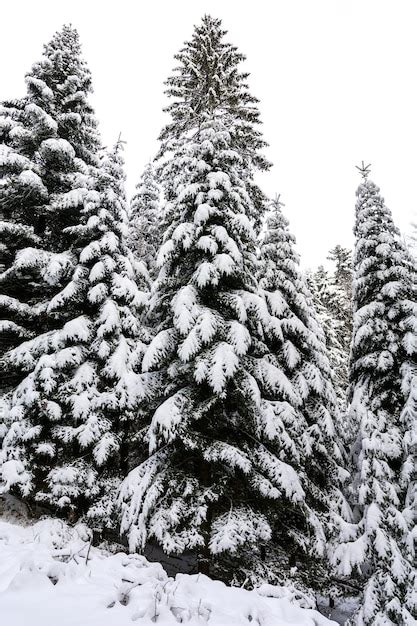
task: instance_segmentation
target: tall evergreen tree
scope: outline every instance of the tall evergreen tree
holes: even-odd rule
[[[0,111],[1,166],[0,205],[1,262],[0,287],[0,348],[2,354],[22,338],[46,329],[55,323],[54,316],[46,316],[47,302],[62,286],[70,273],[74,259],[68,252],[72,241],[65,227],[80,222],[83,195],[90,184],[90,169],[97,165],[99,142],[94,115],[87,99],[91,90],[91,76],[82,58],[77,31],[65,25],[45,48],[42,61],[34,65],[26,77],[27,95],[19,101],[3,104]],[[17,380],[13,372],[2,372],[10,387]]]
[[[152,538],[168,553],[198,552],[201,570],[207,571],[209,566],[227,552],[239,552],[250,546],[259,552],[259,543],[269,540],[271,529],[263,510],[263,500],[277,497],[281,489],[291,498],[297,498],[301,492],[296,475],[258,443],[256,434],[260,397],[252,371],[259,361],[251,354],[257,345],[251,334],[265,308],[256,293],[255,272],[255,238],[249,217],[255,215],[254,199],[263,196],[255,193],[254,172],[267,164],[259,151],[265,144],[257,128],[259,117],[255,99],[250,95],[246,83],[247,75],[240,72],[238,66],[243,57],[234,47],[223,42],[224,32],[219,21],[206,16],[196,29],[192,39],[177,56],[179,67],[168,81],[168,95],[175,99],[168,109],[172,120],[161,134],[163,159],[159,173],[167,201],[164,211],[168,225],[159,255],[160,269],[153,294],[150,318],[156,334],[144,356],[143,369],[161,380],[147,424],[150,455],[126,480],[121,492],[122,530],[129,532],[131,549],[142,548]]]
[[[161,220],[162,217],[160,209],[161,199],[160,189],[156,179],[155,169],[153,163],[148,162],[137,186],[130,205],[129,234],[128,242],[129,246],[136,258],[144,263],[151,276],[154,278],[157,272],[156,263],[156,259],[159,248],[162,242],[162,233],[163,235]]]
[[[280,390],[268,390],[271,418],[269,428],[275,431],[271,441],[279,458],[291,464],[297,473],[304,492],[302,503],[297,508],[282,502],[276,512],[276,525],[279,530],[275,541],[287,567],[292,563],[302,564],[298,577],[313,586],[319,584],[319,572],[324,579],[328,579],[328,567],[324,558],[320,561],[316,557],[326,557],[326,540],[334,522],[332,512],[346,515],[346,505],[340,488],[346,479],[344,441],[330,364],[323,330],[319,324],[306,281],[299,267],[299,259],[294,249],[295,239],[289,231],[287,219],[283,215],[278,197],[272,204],[266,218],[260,251],[259,286],[271,317],[263,329],[263,339],[266,350],[264,358],[282,372],[293,393],[288,397]],[[314,557],[314,566],[308,560]]]
[[[417,617],[416,563],[413,559],[413,531],[416,523],[415,492],[416,468],[416,406],[417,344],[416,270],[377,186],[368,179],[369,169],[362,164],[360,170],[364,179],[357,192],[353,291],[354,305],[354,321],[350,371],[350,412],[358,434],[352,455],[357,468],[351,484],[357,523],[346,526],[342,535],[342,545],[335,551],[335,560],[343,573],[349,575],[356,567],[367,580],[362,604],[352,623],[361,625],[392,624],[414,624]]]
[[[269,540],[271,529],[263,510],[263,500],[276,497],[283,491],[290,498],[300,498],[302,490],[291,468],[277,459],[263,447],[257,436],[261,399],[255,376],[267,375],[253,353],[251,324],[263,311],[254,280],[255,241],[246,206],[250,201],[239,173],[239,157],[230,147],[229,133],[219,119],[203,123],[197,134],[177,149],[172,165],[178,167],[174,180],[178,195],[172,209],[177,218],[168,229],[159,256],[161,267],[153,296],[152,315],[157,332],[144,356],[143,371],[156,373],[161,379],[160,390],[155,400],[156,410],[150,417],[147,430],[151,456],[128,475],[121,492],[122,512],[122,530],[129,533],[131,549],[142,549],[150,539],[156,540],[166,552],[180,554],[189,549],[199,552],[200,569],[207,572],[209,562],[228,552],[237,552],[250,544],[256,552],[258,543]],[[270,371],[271,385],[275,375]]]
[[[70,282],[49,303],[47,313],[66,310],[64,325],[22,344],[7,354],[7,360],[12,361],[26,373],[25,379],[7,396],[9,410],[6,421],[8,428],[3,441],[2,462],[3,490],[13,489],[31,501],[47,503],[56,510],[78,516],[83,513],[105,523],[110,521],[115,490],[121,474],[127,472],[129,424],[136,406],[146,393],[146,385],[139,371],[143,346],[138,316],[145,303],[145,293],[138,291],[130,253],[125,243],[127,232],[127,213],[123,187],[124,181],[120,151],[117,147],[104,157],[97,172],[96,188],[85,195],[82,223],[68,228],[80,251]]]
[[[337,470],[333,447],[327,454],[322,446],[334,424],[328,410],[317,398],[333,392],[315,363],[305,363],[305,374],[298,379],[307,398],[312,421],[301,425],[299,431],[292,427],[292,408],[303,401],[295,381],[290,380],[265,342],[263,328],[271,332],[281,322],[274,318],[257,286],[256,236],[251,218],[265,209],[252,178],[257,167],[267,167],[258,150],[265,144],[256,128],[260,117],[236,64],[244,58],[231,46],[222,42],[221,22],[206,17],[180,55],[180,74],[168,81],[170,95],[178,98],[169,109],[173,120],[162,133],[164,160],[159,173],[166,189],[168,226],[159,255],[160,270],[151,301],[151,317],[156,333],[144,356],[143,371],[159,376],[159,391],[152,400],[153,408],[146,422],[149,457],[128,475],[121,489],[122,531],[128,533],[131,550],[142,549],[149,540],[156,540],[167,553],[181,554],[190,549],[198,554],[200,570],[237,579],[251,574],[276,540],[283,547],[285,534],[278,521],[293,515],[286,539],[294,547],[294,557],[274,564],[282,578],[294,564],[298,549],[323,554],[325,537],[319,506],[326,507],[326,495],[318,505],[320,497],[299,469],[297,455],[303,446],[321,450],[330,468]],[[288,342],[294,328],[288,323]],[[291,440],[301,434],[303,444]],[[305,331],[314,343],[312,328]]]

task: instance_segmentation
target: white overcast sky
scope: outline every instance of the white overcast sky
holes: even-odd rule
[[[363,160],[372,163],[372,178],[380,187],[397,223],[405,234],[416,215],[415,182],[417,171],[417,4],[415,0],[111,0],[20,0],[3,3],[0,45],[1,72],[0,99],[21,96],[24,92],[24,74],[41,55],[42,47],[63,24],[71,22],[79,31],[85,56],[93,75],[94,92],[93,100],[105,143],[112,144],[120,133],[127,142],[126,155],[129,192],[133,188],[145,164],[156,152],[158,135],[165,118],[161,110],[164,104],[163,83],[174,66],[173,56],[192,33],[193,27],[205,12],[222,19],[229,38],[247,57],[245,68],[251,72],[250,83],[252,92],[259,98],[265,138],[270,145],[266,155],[275,164],[270,173],[261,176],[261,183],[268,194],[280,193],[305,266],[314,267],[325,259],[328,249],[337,243],[351,246],[355,196],[359,178],[354,166]]]

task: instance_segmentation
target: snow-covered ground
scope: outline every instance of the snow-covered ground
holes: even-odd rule
[[[178,624],[218,626],[328,626],[336,625],[314,610],[302,608],[294,601],[288,589],[266,585],[256,591],[228,587],[219,581],[214,581],[202,575],[177,575],[175,579],[168,577],[160,564],[148,562],[144,557],[122,553],[113,554],[90,546],[88,529],[81,525],[73,528],[56,519],[45,519],[32,524],[22,519],[17,523],[16,517],[3,515],[0,519],[0,624],[10,626],[123,626],[135,624],[145,626]]]

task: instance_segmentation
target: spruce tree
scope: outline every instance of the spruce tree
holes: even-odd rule
[[[315,272],[308,275],[307,280],[317,314],[318,320],[323,330],[331,367],[332,375],[340,411],[346,412],[350,342],[351,332],[349,327],[351,323],[350,304],[346,297],[346,293],[336,281],[336,276],[331,274],[321,265]]]
[[[131,250],[136,258],[144,263],[146,268],[153,278],[157,274],[156,261],[157,253],[162,242],[161,213],[160,211],[161,195],[159,186],[156,179],[155,169],[153,163],[148,162],[137,186],[130,205],[129,234],[128,242]]]
[[[265,221],[260,250],[259,282],[260,292],[265,300],[270,317],[267,324],[263,325],[264,358],[280,371],[292,393],[288,397],[282,390],[266,389],[270,413],[270,421],[263,436],[270,439],[278,457],[292,466],[296,472],[304,492],[303,500],[295,506],[290,502],[281,502],[275,513],[276,517],[275,559],[280,558],[287,569],[295,563],[300,566],[296,575],[299,580],[313,587],[328,582],[327,542],[337,515],[348,514],[341,488],[346,479],[344,440],[325,337],[319,323],[307,284],[299,266],[299,258],[294,249],[295,241],[277,198],[271,205]]]
[[[255,236],[250,219],[255,213],[254,200],[257,196],[252,176],[258,167],[267,166],[259,151],[265,144],[257,128],[259,117],[255,99],[249,94],[245,75],[237,68],[243,57],[234,47],[223,42],[224,34],[220,21],[206,16],[196,29],[192,39],[177,56],[179,67],[168,81],[168,93],[175,101],[167,108],[172,120],[161,134],[163,159],[159,172],[167,201],[164,211],[167,227],[159,254],[160,269],[151,301],[150,319],[155,336],[144,356],[143,369],[160,382],[151,405],[154,409],[145,422],[150,451],[149,458],[131,472],[121,491],[122,531],[128,532],[131,550],[142,549],[149,540],[156,540],[167,553],[198,552],[200,571],[206,571],[226,554],[246,550],[248,546],[259,552],[260,544],[269,540],[271,528],[263,510],[263,500],[279,496],[280,488],[290,497],[300,497],[301,489],[295,476],[259,443],[256,434],[260,395],[252,369],[256,369],[257,359],[250,354],[257,348],[251,329],[266,308],[256,294],[255,271]]]
[[[350,576],[355,569],[367,580],[361,606],[351,623],[364,625],[387,624],[414,624],[417,617],[416,568],[413,562],[413,536],[416,520],[415,496],[416,462],[415,452],[417,407],[416,403],[417,347],[416,270],[377,186],[368,179],[369,169],[362,164],[360,170],[364,179],[357,191],[353,290],[354,318],[350,371],[350,412],[352,422],[356,425],[357,439],[353,449],[353,460],[356,468],[352,482],[352,500],[356,516],[355,523],[345,527],[334,559],[343,574]]]
[[[323,554],[325,539],[318,493],[314,495],[293,456],[302,449],[291,440],[302,432],[304,445],[319,449],[329,461],[327,468],[336,469],[333,446],[327,456],[322,446],[328,435],[320,430],[333,427],[332,419],[309,387],[324,385],[317,395],[331,393],[331,383],[323,381],[315,363],[306,364],[304,387],[313,424],[303,424],[298,433],[291,425],[292,407],[302,400],[295,381],[290,380],[265,342],[264,331],[277,324],[257,286],[256,234],[252,219],[256,213],[259,222],[265,205],[262,194],[254,193],[253,172],[267,164],[259,152],[264,143],[257,129],[259,114],[236,64],[243,58],[234,47],[222,42],[221,22],[205,17],[188,45],[177,55],[181,65],[176,76],[168,80],[169,94],[178,99],[168,108],[174,121],[162,132],[164,159],[159,171],[167,197],[165,213],[168,224],[158,258],[160,269],[151,300],[150,320],[156,332],[144,356],[143,370],[156,378],[157,389],[144,422],[150,455],[124,481],[120,495],[122,531],[128,533],[130,550],[143,550],[148,541],[156,541],[166,553],[182,554],[188,550],[197,553],[200,571],[235,580],[256,579],[262,563],[277,541],[283,549],[285,541],[305,552]],[[267,576],[284,578],[296,561],[297,549],[292,556],[274,564],[271,558],[262,572]],[[286,513],[300,519],[285,533],[277,520],[283,521]],[[320,506],[328,504],[325,495]]]
[[[84,199],[82,223],[68,228],[67,233],[75,240],[80,251],[70,281],[48,304],[48,314],[65,310],[65,323],[59,328],[49,331],[23,343],[7,354],[7,360],[12,361],[26,373],[24,379],[6,398],[9,410],[6,416],[7,431],[3,440],[2,463],[3,490],[13,490],[29,500],[46,504],[58,512],[77,517],[84,514],[107,525],[111,520],[113,499],[121,473],[127,473],[130,426],[136,405],[146,395],[146,385],[139,371],[143,347],[139,314],[147,299],[136,283],[131,255],[126,245],[127,213],[123,187],[124,181],[120,149],[117,145],[114,150],[104,156],[97,171],[96,189],[89,191]]]
[[[329,253],[327,258],[335,263],[335,270],[332,274],[331,281],[331,290],[334,295],[328,301],[328,305],[330,310],[334,316],[341,324],[341,331],[339,335],[340,342],[347,357],[346,363],[349,355],[352,337],[353,314],[352,307],[352,254],[350,250],[337,244]]]
[[[352,308],[352,254],[350,250],[337,245],[329,252],[327,259],[335,263],[335,268],[331,275],[329,294],[329,298],[327,298],[327,305],[332,314],[337,318],[342,325],[341,327],[340,340],[347,355],[350,350],[352,335],[352,319],[353,315]]]
[[[1,161],[0,211],[0,233],[2,237],[0,286],[1,354],[23,339],[55,325],[54,315],[46,315],[47,301],[63,286],[72,269],[71,239],[65,227],[79,223],[85,193],[91,185],[91,169],[97,165],[99,142],[94,115],[87,99],[91,90],[91,76],[81,56],[78,34],[72,27],[65,26],[45,48],[41,62],[34,65],[26,77],[27,95],[19,101],[4,103],[0,111]],[[9,388],[19,380],[14,371],[3,371],[3,379]]]
[[[161,267],[153,295],[152,314],[157,332],[144,355],[143,370],[158,374],[161,379],[160,389],[155,401],[156,409],[148,422],[149,458],[130,473],[121,490],[122,530],[128,532],[131,550],[142,549],[150,539],[156,540],[168,554],[197,550],[201,571],[208,572],[209,561],[218,565],[225,553],[242,554],[249,546],[255,553],[271,536],[271,525],[266,515],[268,501],[284,494],[290,501],[302,499],[303,491],[295,472],[288,464],[279,460],[259,439],[265,408],[261,396],[261,384],[265,378],[272,387],[286,386],[280,371],[264,362],[257,352],[256,327],[262,315],[269,316],[260,297],[256,295],[255,270],[255,238],[246,207],[250,200],[239,174],[239,157],[230,147],[230,134],[218,118],[204,123],[197,134],[178,148],[172,163],[178,170],[174,183],[178,192],[173,213],[179,217],[167,231],[159,255]]]
[[[335,263],[334,282],[337,285],[346,292],[346,300],[350,302],[352,297],[352,255],[350,250],[341,246],[338,243],[334,248],[330,250],[327,258]]]

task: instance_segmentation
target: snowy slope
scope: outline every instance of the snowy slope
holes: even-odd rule
[[[169,578],[159,564],[153,563],[138,555],[115,554],[91,547],[88,540],[88,530],[82,525],[72,528],[58,520],[46,519],[31,525],[20,525],[3,517],[0,522],[0,623],[9,626],[130,626],[135,623],[145,626],[178,624],[218,626],[241,626],[247,624],[263,626],[327,626],[336,625],[315,611],[303,608],[291,602],[290,591],[284,588],[266,586],[257,591],[232,588],[204,576],[177,575],[175,579]]]

